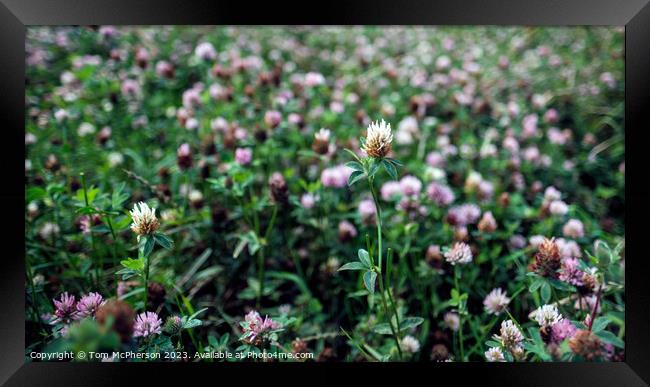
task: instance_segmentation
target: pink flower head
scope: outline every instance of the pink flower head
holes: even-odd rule
[[[568,139],[564,132],[555,127],[553,127],[548,129],[547,134],[547,139],[548,137],[550,143],[552,144],[559,145],[564,145],[567,141]]]
[[[469,224],[472,224],[477,222],[481,214],[481,210],[477,205],[473,204],[464,204],[462,205],[453,207],[448,210],[447,218],[449,223],[453,225],[460,226],[465,226]]]
[[[563,233],[565,237],[576,239],[584,236],[584,228],[583,224],[580,220],[574,219],[570,219],[563,227]]]
[[[417,196],[420,194],[422,187],[422,182],[417,178],[413,176],[409,175],[402,178],[399,183],[401,188],[402,193],[406,196]]]
[[[338,225],[338,229],[339,237],[346,240],[349,239],[356,237],[358,233],[354,225],[350,222],[346,220],[342,220]]]
[[[552,108],[548,110],[544,114],[543,118],[544,122],[551,124],[557,123],[559,118],[559,115],[557,110]]]
[[[278,111],[272,110],[274,111],[267,111],[264,116],[264,121],[270,128],[274,128],[278,126],[282,120],[282,116],[280,112]]]
[[[616,85],[616,81],[612,73],[608,72],[605,72],[601,74],[599,78],[601,82],[602,82],[610,88],[610,89],[615,87]]]
[[[551,335],[550,337],[552,342],[560,344],[564,340],[573,336],[577,329],[568,319],[564,318],[552,326],[551,331]]]
[[[560,273],[559,275],[559,279],[572,285],[579,286],[583,285],[583,278],[584,272],[580,268],[579,260],[574,257],[567,257],[562,260]]]
[[[201,59],[204,60],[212,60],[216,59],[217,54],[215,49],[213,45],[211,43],[207,42],[203,42],[198,45],[195,49],[195,55]]]
[[[77,318],[76,300],[74,295],[69,295],[66,291],[61,295],[59,300],[54,299],[53,301],[55,308],[54,317],[51,321],[52,324],[63,323],[69,323],[73,320]]]
[[[381,190],[381,196],[384,201],[390,201],[401,195],[402,191],[401,184],[395,181],[388,181],[382,185]]]
[[[158,62],[157,61],[155,68],[157,75],[165,77],[169,77],[173,76],[174,70],[174,68],[172,64],[166,61],[162,60]]]
[[[90,234],[91,228],[92,226],[90,216],[86,215],[83,215],[83,216],[79,218],[79,227],[82,233],[86,235]]]
[[[372,199],[365,199],[360,202],[359,205],[358,209],[360,214],[363,219],[367,219],[372,218],[374,215],[375,217],[376,209],[375,205]]]
[[[301,196],[301,204],[305,209],[309,209],[313,208],[314,204],[315,204],[316,198],[313,194],[309,193],[306,193]]]
[[[247,340],[252,342],[259,338],[270,331],[278,329],[282,326],[267,316],[263,319],[257,311],[250,311],[245,317],[245,321],[241,323],[244,333],[243,337]]]
[[[134,324],[133,337],[147,337],[151,336],[155,334],[160,334],[161,332],[162,321],[159,317],[155,312],[143,312],[138,315],[135,320]]]
[[[139,97],[141,94],[141,88],[139,82],[135,80],[131,79],[127,79],[122,82],[121,87],[121,91],[124,97],[130,98],[131,97]]]
[[[188,109],[194,107],[201,105],[201,98],[200,94],[201,90],[197,87],[193,87],[183,92],[182,97],[182,102],[184,107]]]
[[[352,174],[353,170],[345,165],[340,165],[333,167],[324,169],[321,174],[321,181],[325,187],[341,188],[346,186],[348,178]]]
[[[537,132],[538,116],[535,114],[531,114],[526,116],[525,116],[522,123],[523,127],[522,136],[525,138],[529,138],[535,136]]]
[[[508,152],[512,154],[516,154],[519,150],[519,143],[515,137],[511,136],[506,136],[503,141],[502,144],[503,148],[505,148]]]
[[[432,182],[427,188],[427,197],[437,205],[441,207],[446,206],[450,204],[454,201],[455,197],[453,191],[448,187],[442,184],[436,182]]]
[[[237,148],[235,151],[235,159],[238,164],[242,165],[246,165],[250,163],[252,159],[252,150],[249,148]]]
[[[439,168],[443,167],[445,163],[445,159],[441,153],[437,152],[432,152],[427,155],[426,159],[426,163],[430,166],[435,168]]]
[[[319,73],[315,72],[308,72],[305,76],[304,82],[306,86],[311,87],[319,86],[325,84],[325,79],[323,75]]]
[[[580,248],[576,242],[572,240],[567,240],[563,238],[556,238],[556,242],[560,251],[561,256],[564,258],[577,257],[581,257],[581,252]]]
[[[77,304],[76,308],[78,312],[77,318],[94,317],[96,310],[106,302],[100,294],[95,292],[92,292],[80,298],[79,302]]]
[[[494,185],[489,181],[485,180],[481,180],[478,185],[477,188],[477,196],[483,201],[487,201],[491,199],[493,195],[494,191]]]
[[[184,143],[180,145],[177,151],[177,156],[182,157],[187,157],[191,156],[191,151],[190,147],[188,143]]]
[[[473,258],[473,255],[470,248],[466,243],[460,242],[456,242],[448,251],[444,253],[445,260],[453,265],[460,264],[466,264],[471,262]]]

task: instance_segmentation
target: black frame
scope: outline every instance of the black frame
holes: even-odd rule
[[[4,255],[0,272],[0,344],[0,382],[10,385],[104,385],[144,378],[148,381],[181,372],[192,377],[200,373],[208,380],[222,381],[224,372],[237,377],[240,383],[250,384],[250,377],[257,375],[265,380],[289,383],[313,381],[315,371],[333,381],[343,379],[338,371],[360,370],[366,384],[390,373],[403,382],[412,380],[411,371],[421,369],[432,382],[440,382],[443,372],[454,384],[472,379],[485,383],[524,385],[647,385],[650,381],[650,294],[644,282],[650,271],[647,256],[643,254],[643,226],[649,219],[650,207],[645,199],[650,198],[650,191],[640,183],[647,175],[643,169],[643,153],[648,144],[648,117],[644,108],[650,107],[650,9],[647,0],[627,0],[623,2],[600,0],[468,0],[445,3],[390,1],[329,2],[318,7],[307,3],[283,4],[276,2],[255,3],[249,2],[146,0],[135,1],[67,0],[0,0],[0,100],[4,147],[0,155],[0,162],[10,173],[5,175],[0,193],[4,230],[0,235]],[[24,261],[23,230],[15,225],[23,222],[24,185],[21,155],[24,130],[24,50],[26,25],[80,25],[117,24],[146,25],[157,24],[431,24],[562,25],[617,25],[626,27],[625,55],[626,65],[625,121],[628,158],[639,159],[628,163],[626,177],[626,235],[626,361],[619,363],[546,363],[506,364],[460,363],[375,365],[371,364],[203,364],[140,364],[24,363]],[[264,369],[251,375],[250,366]],[[296,375],[296,371],[305,371],[310,374]],[[476,372],[461,372],[469,367]]]

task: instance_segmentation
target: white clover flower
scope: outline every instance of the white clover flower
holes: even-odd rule
[[[212,60],[216,59],[217,53],[214,47],[211,43],[207,42],[201,42],[195,49],[195,54],[199,59],[206,60]]]
[[[493,337],[500,342],[503,347],[511,350],[519,346],[519,345],[523,340],[523,335],[519,329],[512,320],[506,320],[501,323],[500,334]]]
[[[483,302],[486,312],[491,314],[498,315],[502,313],[507,307],[511,299],[507,297],[505,292],[500,288],[495,288],[486,296]]]
[[[203,195],[201,191],[194,189],[195,190],[191,190],[188,196],[188,199],[192,202],[199,202],[203,200]]]
[[[112,152],[108,154],[108,162],[111,167],[115,167],[123,163],[124,161],[124,157],[121,153],[117,152]]]
[[[83,137],[89,134],[91,134],[95,132],[95,126],[90,123],[86,122],[83,122],[79,127],[77,131],[78,135],[81,137]]]
[[[32,217],[34,217],[38,214],[39,208],[38,204],[36,201],[32,201],[28,204],[27,209],[28,214]]]
[[[414,337],[409,335],[406,335],[401,341],[400,345],[401,349],[405,352],[412,353],[417,353],[420,349],[420,344],[418,340]]]
[[[562,230],[565,237],[576,239],[584,236],[584,225],[580,220],[576,219],[571,219],[563,226]]]
[[[314,134],[314,136],[317,141],[328,142],[330,138],[331,132],[329,129],[321,128],[319,131]]]
[[[382,122],[372,122],[367,129],[367,134],[365,142],[361,150],[369,156],[376,158],[384,158],[390,151],[393,138],[390,123],[387,124],[382,118]]]
[[[470,247],[466,244],[462,242],[458,242],[454,244],[453,248],[444,253],[444,256],[447,262],[451,263],[452,265],[469,263],[472,261],[473,257]]]
[[[53,235],[59,234],[60,230],[60,227],[56,224],[51,222],[45,222],[39,231],[39,235],[44,239],[48,239]]]
[[[550,187],[547,187],[544,193],[544,199],[549,201],[560,200],[561,198],[561,192],[558,190],[553,186],[548,186]]]
[[[553,201],[552,201],[549,207],[551,214],[561,216],[561,215],[565,215],[568,211],[568,207],[566,203],[561,200],[555,200]]]
[[[62,109],[58,109],[54,112],[54,116],[57,122],[61,122],[68,117],[68,114],[66,110]]]
[[[492,347],[485,352],[485,357],[488,362],[505,362],[505,358],[501,348],[497,347]]]
[[[37,141],[37,137],[32,133],[26,133],[25,136],[25,145],[29,145],[33,144]]]
[[[162,211],[160,215],[161,215],[161,219],[165,222],[170,223],[175,221],[177,216],[176,212],[174,210],[170,209],[164,211]]]
[[[552,326],[557,323],[562,319],[562,315],[558,311],[556,306],[552,304],[550,305],[547,304],[542,306],[531,313],[529,317],[534,320],[542,327],[548,327]]]
[[[460,323],[460,319],[458,314],[453,312],[449,312],[444,315],[443,319],[445,323],[446,326],[453,331],[457,331],[459,329]]]
[[[304,82],[306,86],[311,87],[317,86],[325,84],[325,78],[322,74],[314,72],[308,72],[305,76]]]
[[[138,242],[141,236],[153,234],[160,226],[155,214],[156,208],[150,208],[145,202],[140,202],[134,205],[134,209],[130,212],[133,222],[130,229],[138,235]]]

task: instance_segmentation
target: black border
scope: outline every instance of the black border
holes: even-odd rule
[[[41,385],[109,385],[141,379],[149,383],[181,373],[186,380],[200,376],[209,381],[223,384],[225,373],[238,383],[251,384],[251,376],[273,383],[305,384],[313,382],[316,375],[322,380],[337,381],[347,379],[338,371],[358,371],[368,384],[391,376],[401,383],[414,383],[412,371],[423,371],[423,381],[430,383],[464,383],[478,380],[481,384],[518,385],[574,385],[603,386],[646,385],[650,380],[650,291],[646,285],[650,267],[643,243],[643,227],[650,218],[650,190],[642,184],[647,178],[642,152],[647,151],[649,126],[644,110],[650,106],[650,7],[647,0],[467,0],[450,2],[387,0],[345,2],[337,0],[326,4],[267,2],[261,3],[249,2],[146,0],[131,1],[71,0],[0,0],[0,95],[2,139],[0,162],[4,169],[0,186],[0,201],[3,230],[0,234],[2,257],[0,268],[0,381],[12,386]],[[136,25],[185,24],[324,24],[337,25],[364,24],[387,25],[403,24],[442,25],[626,25],[626,145],[628,149],[626,179],[626,257],[626,363],[563,363],[489,364],[484,363],[370,364],[165,364],[128,364],[24,363],[24,256],[23,231],[24,176],[22,170],[24,122],[24,46],[26,25],[60,25],[123,24]],[[251,367],[260,369],[252,374]]]

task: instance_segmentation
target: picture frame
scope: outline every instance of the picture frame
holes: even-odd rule
[[[437,382],[442,375],[453,383],[473,381],[503,385],[544,385],[637,386],[650,384],[650,293],[646,284],[650,269],[645,253],[644,238],[650,213],[647,202],[650,192],[644,185],[647,178],[644,156],[648,145],[648,115],[650,100],[650,7],[647,0],[631,0],[623,3],[600,0],[555,0],[434,2],[338,1],[321,4],[255,3],[208,1],[182,2],[164,0],[126,1],[0,0],[0,92],[5,150],[0,154],[5,170],[5,180],[0,193],[5,223],[1,236],[4,248],[3,268],[0,274],[0,302],[3,317],[0,321],[0,381],[9,386],[42,385],[112,385],[127,380],[154,378],[164,380],[183,371],[222,383],[215,375],[227,374],[248,384],[250,377],[278,381],[295,372],[304,384],[315,377],[333,382],[343,378],[338,372],[361,374],[368,384],[391,376],[399,380],[414,371]],[[23,222],[24,183],[20,181],[22,159],[18,153],[24,144],[25,32],[29,25],[104,25],[124,25],[205,24],[238,25],[268,24],[279,25],[355,25],[360,24],[393,25],[411,24],[426,25],[625,25],[625,139],[629,161],[626,173],[626,290],[626,361],[618,363],[480,364],[476,363],[378,364],[132,364],[24,363],[24,250],[21,226]],[[261,368],[250,373],[250,367]]]

